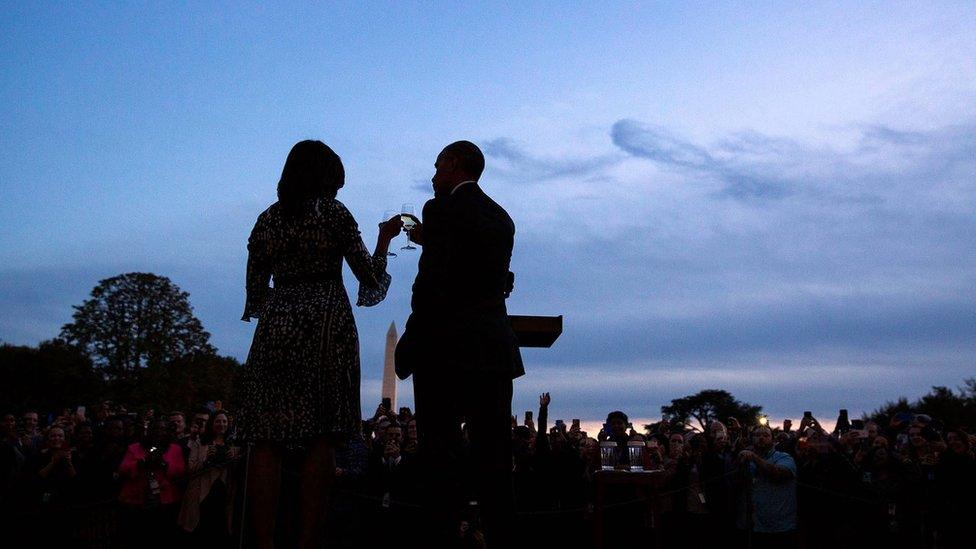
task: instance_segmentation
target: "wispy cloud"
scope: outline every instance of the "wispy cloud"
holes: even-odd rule
[[[558,158],[538,156],[530,153],[512,139],[503,137],[487,141],[484,145],[484,152],[492,161],[492,168],[504,177],[521,179],[526,182],[541,181],[563,178],[585,178],[597,174],[618,163],[623,159],[620,155],[582,156],[575,158]]]
[[[695,179],[722,183],[716,195],[745,201],[779,199],[798,196],[835,200],[853,199],[862,201],[873,193],[883,196],[890,189],[877,179],[916,177],[928,179],[939,176],[949,164],[976,158],[976,125],[966,124],[927,131],[901,130],[882,125],[861,126],[854,146],[847,149],[802,143],[796,140],[747,131],[722,137],[709,145],[697,144],[664,127],[623,119],[613,124],[610,133],[613,143],[630,156],[649,160],[660,166],[681,171],[692,183]]]

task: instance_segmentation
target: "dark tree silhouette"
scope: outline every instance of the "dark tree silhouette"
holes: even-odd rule
[[[41,410],[54,410],[79,404],[91,403],[101,396],[105,388],[104,382],[88,357],[78,349],[63,342],[55,340],[43,342],[36,347],[0,345],[0,377],[3,381],[3,388],[0,392],[0,408],[7,410],[19,410],[34,408]]]
[[[895,415],[900,412],[924,413],[940,420],[948,427],[971,427],[976,425],[976,378],[969,378],[964,380],[964,385],[959,388],[958,392],[943,386],[934,386],[929,393],[912,402],[903,397],[895,401],[890,401],[865,417],[884,425]]]
[[[230,407],[239,404],[234,401],[241,365],[235,358],[203,353],[197,353],[182,357],[162,365],[151,365],[140,372],[139,383],[133,386],[128,396],[135,402],[153,403],[176,409],[189,410],[203,402],[210,400],[222,400],[225,406]]]
[[[91,297],[79,306],[74,306],[73,322],[62,326],[61,338],[84,351],[110,380],[127,379],[142,368],[159,367],[168,362],[196,353],[215,354],[215,350],[209,343],[210,335],[194,315],[188,300],[188,293],[182,291],[167,278],[150,273],[127,273],[100,281],[92,290]]]
[[[691,423],[692,419],[697,420],[699,429],[704,430],[711,421],[716,420],[725,421],[730,417],[734,417],[743,425],[755,424],[763,407],[739,401],[726,391],[722,390],[703,390],[696,394],[672,400],[670,405],[661,406],[661,411],[665,420],[673,423],[679,422],[690,427],[695,428]]]

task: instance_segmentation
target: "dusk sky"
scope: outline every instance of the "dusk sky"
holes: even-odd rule
[[[551,418],[598,419],[619,408],[636,418],[658,418],[661,404],[705,388],[723,388],[779,417],[800,418],[804,409],[831,420],[843,406],[856,416],[898,396],[918,397],[934,385],[959,386],[976,368],[976,2],[646,3],[390,3],[185,5],[0,2],[0,341],[32,345],[54,336],[100,279],[135,270],[168,276],[185,291],[220,352],[245,360],[254,325],[241,322],[247,236],[258,214],[275,200],[275,187],[288,150],[299,139],[322,139],[342,156],[348,178],[339,196],[356,217],[371,248],[382,212],[429,199],[434,157],[447,142],[470,138],[487,153],[482,187],[509,211],[518,226],[512,268],[518,280],[508,308],[514,314],[564,315],[564,333],[551,349],[524,351],[527,374],[515,382],[514,412],[535,408],[540,391],[552,392]],[[402,252],[388,267],[394,281],[385,303],[355,310],[361,340],[364,413],[371,414],[378,400],[387,325],[405,323],[418,252]],[[347,289],[354,297],[357,285],[346,267]],[[412,404],[407,383],[400,404]]]

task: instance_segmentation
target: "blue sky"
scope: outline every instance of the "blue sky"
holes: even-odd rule
[[[798,417],[806,408],[828,418],[841,406],[859,412],[901,395],[918,396],[932,384],[957,385],[976,372],[976,8],[972,3],[721,3],[461,5],[450,3],[127,5],[80,3],[70,6],[3,2],[0,26],[0,340],[29,345],[53,336],[97,280],[132,270],[169,276],[184,289],[221,352],[245,359],[253,326],[240,322],[246,237],[258,213],[272,202],[284,157],[294,141],[322,138],[344,158],[348,183],[339,196],[357,217],[371,247],[382,211],[427,200],[433,159],[444,144],[464,137],[480,144],[489,158],[482,186],[510,211],[519,229],[513,265],[519,281],[509,309],[518,314],[565,314],[565,333],[552,350],[527,350],[528,374],[516,383],[515,411],[534,407],[538,392],[553,392],[553,417],[599,418],[615,407],[641,418],[658,416],[661,404],[701,389],[719,387],[765,407],[775,417]],[[389,267],[395,281],[386,303],[357,311],[363,359],[364,408],[378,400],[384,336],[389,321],[405,321],[417,255],[401,254]]]

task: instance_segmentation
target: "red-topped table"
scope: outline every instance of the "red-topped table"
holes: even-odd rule
[[[635,488],[638,495],[646,500],[647,512],[655,539],[655,547],[661,547],[660,516],[660,511],[658,499],[658,492],[664,481],[664,470],[643,471],[615,470],[601,470],[594,473],[595,489],[595,546],[599,549],[604,548],[604,511],[607,486],[630,486]]]

